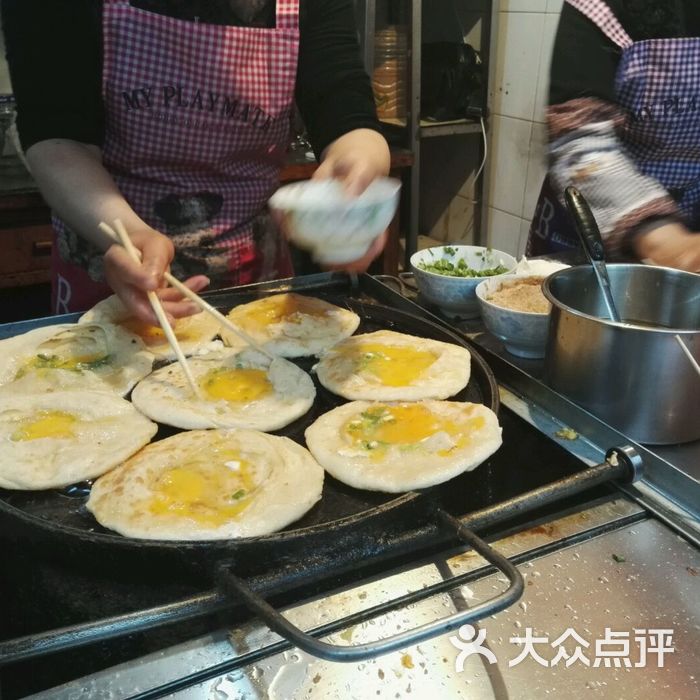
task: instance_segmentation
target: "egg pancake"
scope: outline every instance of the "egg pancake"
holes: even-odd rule
[[[76,482],[97,477],[125,460],[150,441],[158,427],[141,414],[128,402],[112,393],[100,392],[68,391],[33,395],[3,395],[0,405],[0,488],[32,490],[67,486]]]
[[[356,335],[346,339],[324,352],[315,368],[318,378],[322,385],[334,393],[349,400],[408,401],[424,399],[443,399],[455,395],[465,387],[469,381],[471,357],[467,348],[435,340],[422,338],[387,330],[382,330],[371,333]]]
[[[360,322],[359,316],[350,310],[342,308],[319,299],[293,293],[286,293],[267,297],[235,307],[228,313],[228,318],[245,332],[257,343],[276,355],[292,358],[316,354],[354,333]],[[222,337],[227,344],[235,348],[241,347],[240,338],[223,328]]]
[[[35,329],[24,334],[0,341],[0,355],[3,359],[0,375],[0,385],[6,385],[6,389],[11,392],[21,391],[28,393],[84,388],[91,390],[113,391],[125,396],[135,383],[152,371],[153,355],[147,351],[138,337],[116,326],[84,323],[52,325]]]
[[[392,403],[357,401],[342,405],[319,417],[305,432],[307,446],[318,462],[336,479],[356,488],[389,492],[400,492],[432,486],[448,480],[463,472],[474,469],[501,446],[501,430],[496,415],[488,408],[480,404],[427,400],[413,403]]]
[[[79,319],[79,323],[94,323],[115,325],[141,338],[147,349],[159,360],[175,360],[176,357],[160,326],[152,326],[133,317],[115,294],[96,304]],[[219,333],[219,323],[208,314],[204,312],[175,320],[173,324],[174,333],[185,355],[195,354],[203,350]]]
[[[129,537],[166,540],[208,540],[258,536],[274,532],[297,520],[321,498],[324,473],[308,451],[289,439],[246,430],[208,430],[181,433],[152,444],[95,483],[86,506],[102,525]]]
[[[132,393],[132,401],[137,408],[153,420],[184,429],[211,428],[241,428],[271,431],[284,427],[307,412],[313,404],[316,392],[310,376],[294,364],[281,358],[272,361],[262,353],[249,349],[237,353],[232,350],[225,350],[188,361],[193,377],[200,387],[204,400],[197,399],[192,393],[181,366],[176,363],[159,369],[140,382]]]

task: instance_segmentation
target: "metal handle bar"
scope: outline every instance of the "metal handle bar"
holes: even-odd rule
[[[398,288],[398,291],[401,296],[406,297],[410,296],[408,286],[405,281],[400,275],[398,276],[387,274],[380,274],[374,275],[374,279],[389,287],[394,286]]]
[[[231,595],[225,596],[214,590],[172,603],[143,610],[29,635],[24,637],[0,641],[0,666],[123,636],[215,613],[232,607]],[[620,480],[630,484],[640,478],[643,466],[641,458],[631,446],[609,449],[605,462],[503,502],[492,505],[464,516],[460,521],[447,514],[438,516],[443,520],[452,518],[449,524],[459,523],[458,537],[476,537],[466,527],[479,530],[499,524],[539,507],[576,494],[612,480]],[[448,589],[444,581],[396,600],[396,608],[419,601]],[[393,608],[383,603],[376,612],[375,616]],[[328,625],[312,633],[319,636],[328,633]],[[267,605],[259,596],[251,591],[254,601]],[[227,572],[221,577],[228,581],[235,577]],[[466,620],[454,624],[466,624]],[[250,589],[241,582],[246,591]]]
[[[317,657],[333,661],[346,662],[367,660],[438,636],[469,622],[478,620],[509,607],[521,597],[524,588],[523,579],[513,564],[468,529],[464,521],[478,523],[482,528],[494,521],[507,519],[508,515],[502,511],[507,506],[511,516],[531,508],[536,504],[541,505],[615,478],[633,482],[640,477],[642,466],[640,457],[631,446],[609,449],[604,463],[513,499],[499,506],[476,513],[459,520],[438,507],[436,514],[442,526],[454,530],[455,535],[470,546],[508,578],[510,583],[508,589],[497,596],[469,609],[388,638],[360,645],[340,646],[317,640],[320,631],[304,632],[284,617],[243,581],[223,566],[219,571],[220,588],[228,595],[238,597],[273,630],[303,650]],[[445,589],[441,582],[402,599],[407,603],[429,597]],[[392,601],[387,601],[382,608],[392,608]]]
[[[470,546],[508,578],[510,585],[504,592],[474,607],[383,639],[359,645],[341,646],[318,640],[313,635],[303,631],[284,617],[243,581],[226,569],[219,570],[221,588],[225,593],[237,596],[273,630],[303,650],[319,658],[339,662],[362,661],[419,643],[455,629],[466,623],[476,621],[505,609],[517,601],[524,591],[524,581],[518,569],[509,561],[463,525],[460,521],[441,509],[437,509],[437,514],[443,526],[454,530],[455,535]],[[443,589],[442,584],[436,584],[421,591],[423,597],[428,597],[432,588]]]

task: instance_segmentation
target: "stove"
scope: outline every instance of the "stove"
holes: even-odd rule
[[[640,578],[621,581],[620,576],[638,576],[652,564],[671,566],[670,574],[645,583],[644,591],[665,586],[663,596],[632,612],[656,624],[673,607],[677,652],[671,664],[651,674],[629,676],[622,697],[645,697],[630,692],[667,678],[671,668],[677,697],[697,697],[698,689],[689,669],[700,667],[700,575],[700,552],[693,518],[655,488],[671,476],[629,485],[610,481],[605,458],[606,448],[627,446],[625,438],[598,427],[596,432],[572,408],[545,398],[536,403],[522,392],[521,372],[483,342],[478,348],[498,372],[504,445],[485,463],[427,507],[414,510],[397,525],[390,519],[377,521],[362,535],[375,546],[357,552],[307,553],[273,570],[253,570],[242,591],[211,577],[167,574],[145,567],[94,571],[89,559],[66,562],[60,551],[36,551],[6,528],[3,532],[4,563],[0,580],[0,659],[22,659],[0,667],[1,698],[36,697],[184,698],[295,697],[425,697],[423,690],[444,684],[446,697],[489,697],[488,689],[507,688],[513,697],[540,697],[567,679],[564,670],[525,665],[531,677],[536,671],[539,694],[526,695],[509,665],[499,663],[509,650],[508,632],[516,634],[526,626],[551,624],[550,634],[565,631],[564,623],[577,623],[573,603],[580,609],[581,635],[598,633],[601,624],[617,622],[623,632],[648,621],[601,613],[598,604],[585,605],[598,586],[597,600],[620,613]],[[513,580],[492,568],[440,521],[440,513],[461,518],[516,565],[522,580],[521,601],[470,626],[487,632],[493,654],[499,655],[498,672],[474,656],[461,671],[456,668],[459,647],[447,626],[439,637],[426,637],[368,658],[322,661],[269,629],[280,621],[273,615],[265,626],[239,601],[248,589],[262,594],[298,626],[342,647],[366,644],[467,611],[514,588]],[[370,277],[362,276],[358,290],[343,276],[316,275],[294,281],[296,291],[333,290],[419,314],[421,309]],[[560,625],[541,595],[562,595]],[[585,428],[576,442],[557,437],[561,427]],[[580,682],[608,684],[602,668]],[[594,584],[581,586],[582,577],[594,574]],[[647,542],[668,548],[655,554]],[[96,641],[71,648],[76,639]],[[67,627],[70,631],[52,635],[45,632]],[[517,500],[535,489],[535,499]],[[590,686],[604,697],[604,685]],[[555,493],[546,485],[560,481]],[[590,572],[585,557],[595,562]],[[511,500],[505,511],[498,504]]]

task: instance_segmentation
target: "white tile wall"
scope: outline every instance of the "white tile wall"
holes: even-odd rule
[[[559,15],[561,12],[562,7],[564,3],[564,0],[547,0],[547,6],[546,13],[553,13]]]
[[[529,231],[531,223],[529,220],[520,219],[520,235],[518,248],[517,253],[518,258],[524,255],[529,234]]]
[[[493,207],[489,207],[488,221],[488,225],[490,232],[489,244],[495,249],[513,254],[517,254],[520,245],[521,227],[521,219],[508,213]]]
[[[491,123],[491,138],[490,171],[491,181],[489,205],[516,216],[522,216],[524,200],[533,121],[498,115],[493,115]]]
[[[500,11],[508,13],[520,12],[537,13],[545,13],[547,10],[547,0],[501,0],[500,7]]]
[[[538,70],[538,77],[534,120],[540,122],[545,122],[545,112],[548,99],[549,87],[549,71],[553,46],[559,19],[559,14],[550,13],[544,15],[544,24],[542,38],[542,44]]]
[[[527,164],[527,171],[523,206],[519,216],[528,220],[534,212],[542,183],[545,177],[547,168],[546,147],[547,132],[545,123],[533,122],[531,131]]]
[[[551,54],[559,17],[564,0],[501,0],[497,41],[496,79],[491,87],[493,111],[490,127],[490,193],[487,240],[493,247],[518,255],[524,252],[531,219],[546,170],[546,112]]]
[[[528,120],[533,120],[538,80],[538,72],[544,28],[545,13],[513,12],[501,12],[499,18],[497,60],[494,84],[491,88],[493,95],[493,109],[496,114]]]

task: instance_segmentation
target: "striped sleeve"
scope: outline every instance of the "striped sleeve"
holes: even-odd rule
[[[628,258],[632,252],[630,242],[634,235],[654,220],[681,219],[676,203],[663,186],[656,180],[641,173],[627,153],[617,133],[624,121],[624,112],[610,102],[594,97],[580,97],[549,107],[547,116],[549,133],[549,178],[562,201],[563,191],[569,185],[574,184],[587,200],[599,225],[610,259]]]

